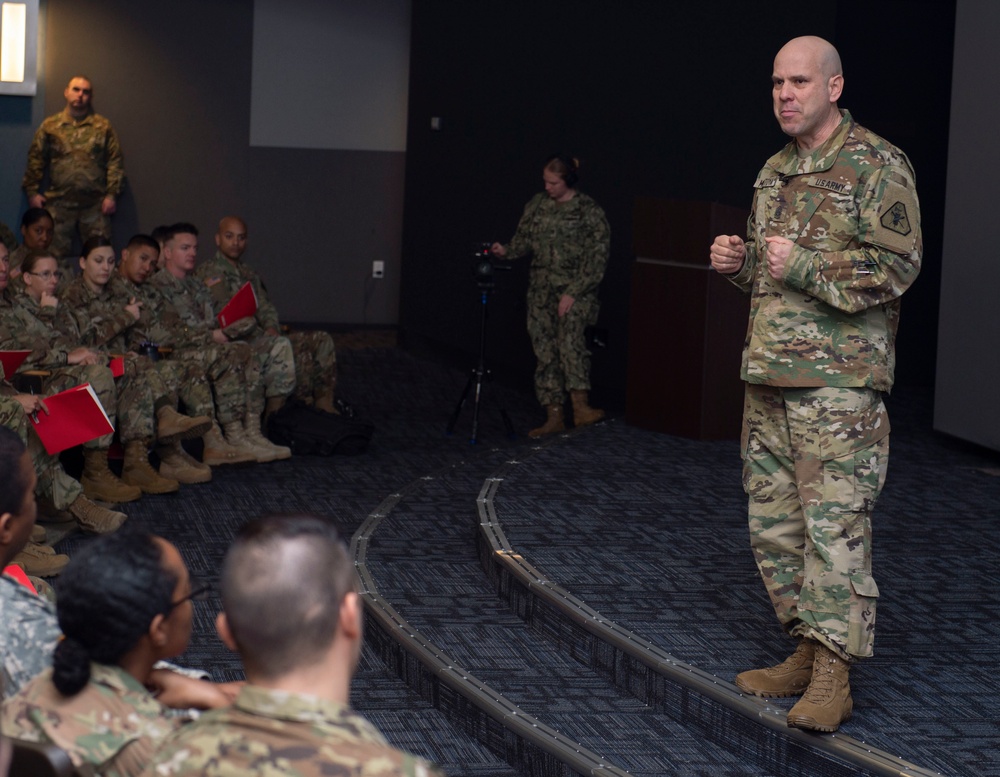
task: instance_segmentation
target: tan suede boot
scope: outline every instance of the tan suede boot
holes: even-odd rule
[[[169,406],[163,406],[156,411],[157,430],[156,439],[163,444],[178,440],[192,439],[203,436],[212,426],[212,419],[206,416],[190,417],[179,413],[173,408]]]
[[[584,390],[572,390],[570,393],[572,403],[574,426],[579,427],[590,425],[599,421],[605,417],[605,413],[603,410],[590,407],[589,402],[588,392]]]
[[[244,423],[244,433],[245,437],[254,447],[270,457],[265,460],[270,461],[286,459],[291,457],[291,449],[285,446],[280,446],[273,443],[263,435],[260,426],[255,419],[247,418]]]
[[[156,446],[155,450],[160,460],[159,474],[163,477],[172,479],[182,484],[192,484],[209,482],[212,478],[211,467],[196,460],[183,449],[179,440],[165,445],[161,444]]]
[[[216,423],[203,437],[204,446],[203,457],[203,463],[212,466],[257,462],[257,457],[255,449],[248,445],[240,446],[223,436],[222,431]],[[239,428],[242,434],[242,427],[241,422],[237,421],[233,425]]]
[[[85,496],[80,494],[67,509],[76,519],[82,529],[91,533],[101,534],[113,532],[121,526],[128,517],[123,513],[109,510],[94,503]]]
[[[565,431],[565,425],[563,415],[564,413],[562,405],[550,405],[546,407],[547,417],[546,421],[543,425],[528,432],[528,436],[535,439],[550,434]]]
[[[69,556],[62,554],[57,554],[54,549],[47,545],[29,541],[21,551],[12,559],[11,563],[21,566],[27,575],[39,577],[52,577],[58,575],[66,566],[70,560]]]
[[[238,446],[242,449],[251,451],[254,456],[254,460],[259,463],[267,463],[277,459],[277,453],[269,448],[257,445],[248,435],[246,429],[246,422],[235,421],[224,425],[224,429],[227,440],[232,444]]]
[[[801,640],[793,654],[776,666],[746,671],[737,675],[735,683],[743,692],[763,697],[780,698],[802,694],[807,688],[812,677],[814,656],[816,643],[809,640]]]
[[[850,664],[824,645],[816,643],[812,679],[802,698],[792,707],[787,716],[787,726],[823,732],[832,732],[837,730],[841,724],[852,716],[853,706],[848,676],[850,668]]]
[[[128,484],[139,487],[145,494],[159,494],[172,493],[179,490],[179,481],[162,477],[149,463],[148,454],[149,440],[133,440],[126,443],[122,476],[122,481]]]
[[[114,503],[129,502],[140,498],[142,494],[142,489],[124,483],[112,473],[108,466],[107,449],[85,449],[84,456],[84,468],[80,480],[85,494],[89,499]]]

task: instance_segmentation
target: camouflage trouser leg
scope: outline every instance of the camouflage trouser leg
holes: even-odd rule
[[[66,509],[82,492],[82,486],[65,472],[57,456],[48,454],[39,438],[32,428],[22,407],[15,399],[0,396],[0,424],[10,429],[19,435],[26,446],[33,463],[37,478],[35,492],[37,496],[46,498],[54,504],[57,509]]]
[[[188,360],[162,360],[151,363],[153,370],[158,374],[171,396],[175,396],[184,403],[187,414],[192,416],[203,415],[213,418],[213,408],[212,393],[205,372],[198,363]]]
[[[567,390],[590,390],[590,353],[586,345],[585,328],[596,323],[600,304],[595,296],[588,295],[575,300],[573,307],[562,317],[558,317],[558,305],[562,293],[547,285],[534,283],[529,286],[527,298],[528,315],[527,327],[536,358],[535,383],[536,396],[543,406],[564,404]]]
[[[748,495],[751,545],[763,580],[780,622],[791,635],[819,640],[846,659],[871,656],[878,590],[871,573],[871,515],[884,483],[888,461],[888,419],[879,393],[865,388],[784,389],[747,384],[744,415],[744,486]]]
[[[125,358],[125,373],[116,380],[118,399],[119,437],[122,443],[138,440],[151,439],[155,437],[155,411],[165,405],[176,406],[176,396],[172,394],[150,360],[143,358]]]
[[[293,347],[296,376],[295,396],[300,399],[311,401],[317,394],[325,389],[330,390],[334,387],[336,378],[336,356],[334,342],[330,334],[324,331],[303,331],[290,333],[288,337]]]
[[[264,409],[265,398],[290,396],[294,390],[296,377],[292,345],[287,337],[279,336],[261,335],[248,342],[254,353],[260,369],[261,379],[260,385],[248,399],[248,414],[262,414]]]
[[[110,218],[101,213],[102,198],[98,198],[95,202],[82,204],[65,202],[58,199],[48,199],[45,206],[53,218],[54,224],[53,238],[50,249],[59,256],[64,270],[68,269],[75,274],[79,272],[77,257],[70,255],[73,237],[79,227],[81,245],[91,237],[100,236],[111,239]]]
[[[46,396],[87,383],[91,385],[112,425],[117,429],[118,390],[109,368],[98,365],[64,367],[52,370],[50,375],[43,381],[43,392]],[[83,444],[86,449],[105,449],[110,447],[113,435],[105,435]]]
[[[208,380],[212,395],[207,412],[199,408],[193,409],[187,398],[182,397],[192,414],[208,415],[224,425],[233,421],[242,421],[246,412],[249,374],[255,387],[260,388],[260,369],[255,357],[249,346],[242,342],[233,342],[224,345],[219,344],[193,349],[186,349],[174,352],[173,359],[196,366],[202,377]]]

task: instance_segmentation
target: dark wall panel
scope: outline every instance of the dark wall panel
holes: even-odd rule
[[[404,273],[400,321],[407,342],[437,344],[447,351],[473,352],[476,345],[474,287],[468,266],[475,242],[510,238],[524,203],[540,188],[542,160],[553,151],[567,150],[582,158],[581,187],[605,208],[612,226],[612,256],[602,291],[601,325],[608,328],[608,349],[595,353],[593,375],[597,399],[612,407],[623,407],[628,321],[632,210],[636,195],[710,201],[748,207],[753,178],[763,161],[786,142],[771,113],[769,83],[774,53],[794,35],[818,34],[834,41],[845,53],[847,88],[842,103],[861,121],[921,158],[917,163],[921,191],[943,175],[943,159],[922,155],[946,134],[946,111],[924,114],[921,98],[938,107],[948,92],[935,86],[950,69],[953,2],[889,2],[879,8],[886,25],[874,45],[872,26],[858,20],[854,4],[797,5],[794,13],[778,13],[759,3],[713,1],[701,3],[510,2],[485,4],[424,0],[413,7],[410,109],[403,241]],[[495,372],[528,385],[534,363],[524,329],[525,269],[517,268],[493,302],[490,351]],[[908,312],[919,305],[908,305],[903,329],[921,327]],[[924,206],[932,211],[942,206],[929,191]],[[933,296],[918,306],[936,310]],[[431,117],[440,117],[440,130],[431,130]],[[683,380],[685,364],[674,364],[679,379]]]

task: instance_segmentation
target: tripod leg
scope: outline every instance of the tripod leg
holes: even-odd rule
[[[474,369],[464,388],[460,398],[451,416],[446,428],[446,433],[448,436],[452,435],[471,388],[476,378],[476,372]]]
[[[484,370],[480,368],[475,371],[476,380],[473,408],[473,414],[472,431],[470,439],[470,444],[476,444],[478,438],[479,416],[483,385]]]

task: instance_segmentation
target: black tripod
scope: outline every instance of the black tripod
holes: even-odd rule
[[[473,368],[459,400],[447,425],[447,435],[453,434],[457,422],[471,389],[475,388],[473,407],[472,432],[469,440],[470,444],[476,444],[478,440],[479,414],[484,381],[488,380],[492,381],[492,376],[490,371],[485,365],[486,330],[488,317],[488,308],[489,288],[481,286],[481,319],[478,362],[477,366]],[[508,435],[512,438],[516,437],[513,426],[505,409],[498,403],[500,414]]]

